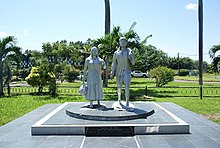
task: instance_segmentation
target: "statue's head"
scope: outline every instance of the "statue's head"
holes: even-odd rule
[[[92,47],[91,50],[91,56],[96,56],[97,58],[98,54],[98,48],[96,47]]]
[[[119,43],[121,47],[126,47],[127,45],[127,39],[125,37],[121,37],[119,40]]]

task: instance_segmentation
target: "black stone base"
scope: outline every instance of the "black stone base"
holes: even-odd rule
[[[86,127],[85,132],[85,136],[134,136],[134,127],[130,126],[118,126],[110,127],[106,126],[108,127]]]

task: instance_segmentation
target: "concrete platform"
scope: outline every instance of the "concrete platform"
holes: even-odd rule
[[[122,148],[126,147],[139,148],[143,148],[147,147],[154,148],[162,147],[177,148],[181,147],[194,148],[220,148],[220,125],[208,120],[201,116],[197,114],[183,108],[175,104],[167,102],[159,103],[158,104],[167,110],[168,110],[185,121],[190,124],[190,134],[167,134],[145,135],[138,135],[126,137],[122,136],[100,137],[89,137],[82,135],[68,135],[32,136],[31,133],[31,126],[54,110],[62,104],[48,104],[41,107],[11,122],[5,125],[0,127],[0,148],[46,148],[65,148],[90,148],[94,147],[99,148]]]
[[[86,104],[83,102],[66,102],[58,107],[36,123],[31,127],[32,135],[80,135],[101,136],[99,135],[108,136],[123,136],[147,134],[169,134],[173,133],[178,134],[189,133],[189,124],[188,124],[169,111],[158,104],[154,102],[135,102],[131,103],[135,106],[135,110],[133,112],[112,110],[112,109],[108,110],[112,105],[115,102],[103,102],[107,109],[106,110],[91,109],[87,110],[80,108]],[[99,116],[116,116],[136,115],[140,114],[144,112],[150,111],[154,108],[155,113],[146,119],[140,119],[120,121],[100,121],[86,120],[74,118],[67,115],[65,111],[68,110],[79,114]]]

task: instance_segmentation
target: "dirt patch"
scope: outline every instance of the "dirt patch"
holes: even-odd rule
[[[202,114],[202,116],[210,120],[213,120],[220,119],[220,113],[216,113],[214,114]]]

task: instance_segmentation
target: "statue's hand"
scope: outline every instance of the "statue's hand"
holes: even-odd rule
[[[134,58],[134,54],[132,50],[130,49],[128,56],[129,59],[133,59]]]
[[[111,71],[110,75],[110,79],[113,79],[114,77],[113,73]]]
[[[133,58],[132,53],[131,55],[130,53],[128,57],[131,61]]]

